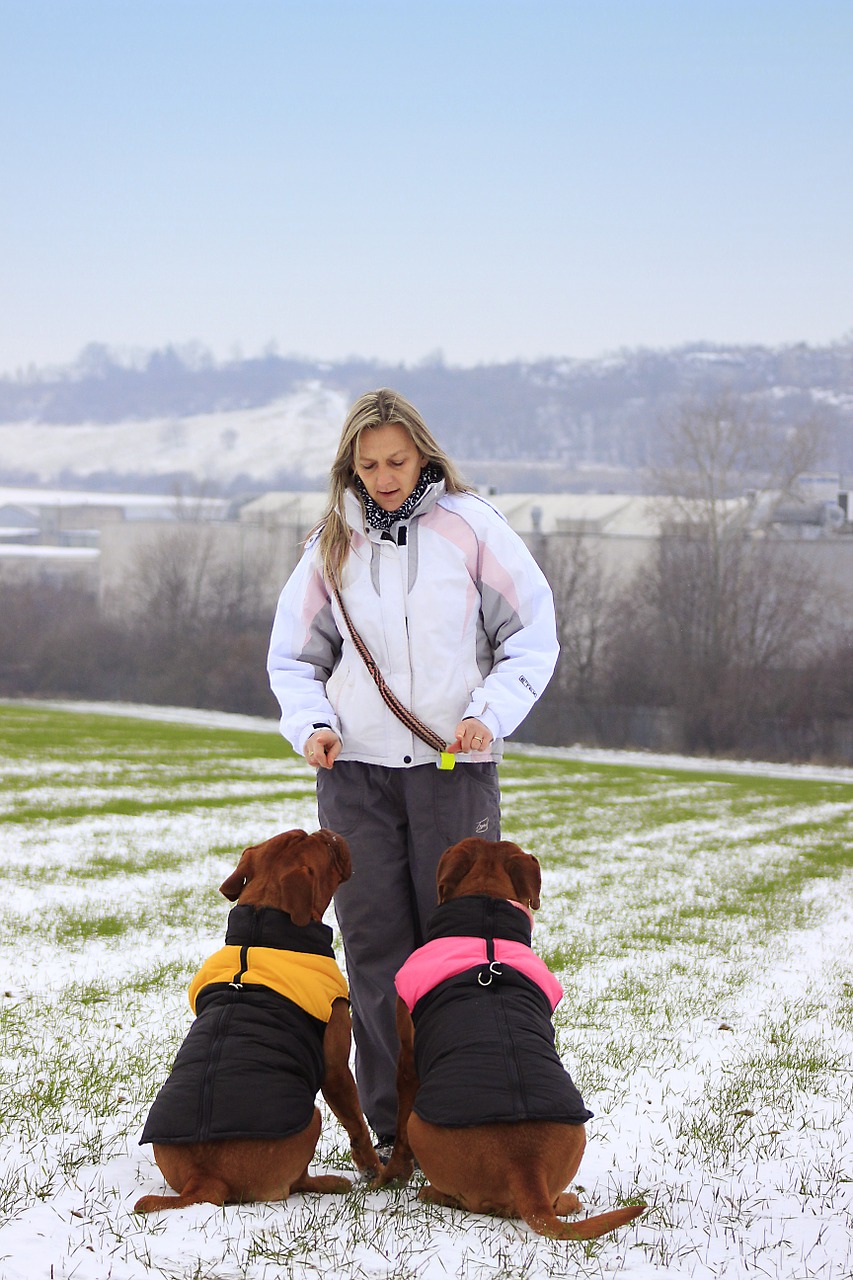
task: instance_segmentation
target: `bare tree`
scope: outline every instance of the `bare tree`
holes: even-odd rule
[[[110,698],[123,698],[130,694],[126,677],[132,650],[120,625],[99,615],[96,600],[90,588],[74,582],[50,583],[43,582],[16,585],[0,584],[0,692],[16,695],[28,694]]]
[[[602,650],[606,641],[612,593],[603,573],[599,556],[588,539],[582,533],[551,538],[547,556],[547,574],[554,594],[561,650],[557,673],[557,685],[560,692],[579,702],[588,702],[594,699],[598,690]]]
[[[649,470],[650,491],[667,496],[669,506],[694,523],[698,508],[705,523],[714,524],[727,501],[741,496],[750,488],[776,493],[780,499],[791,495],[800,477],[814,465],[820,453],[824,430],[818,417],[809,418],[798,427],[781,432],[747,401],[726,392],[709,401],[686,401],[661,426],[661,462]]]
[[[154,541],[141,547],[134,558],[127,584],[128,611],[145,624],[148,631],[157,633],[163,641],[172,642],[198,634],[207,612],[210,589],[209,573],[213,551],[214,534],[211,526],[200,523],[179,523],[173,529],[160,533]]]
[[[216,706],[226,710],[271,711],[272,704],[265,676],[265,658],[271,615],[268,598],[269,563],[255,542],[245,547],[239,529],[221,527],[205,521],[181,521],[138,551],[129,572],[126,591],[128,625],[134,629],[138,645],[138,672],[140,695],[156,701],[177,701],[184,705]]]
[[[161,531],[153,541],[139,548],[133,560],[127,583],[127,595],[130,611],[166,639],[194,636],[213,627],[239,631],[262,617],[268,623],[272,612],[269,596],[273,543],[257,541],[256,530],[198,520],[181,520],[171,528]]]
[[[755,505],[746,491],[755,486],[768,487],[776,496],[788,495],[816,455],[820,434],[812,422],[780,439],[742,403],[725,396],[709,404],[686,406],[667,428],[668,459],[656,473],[663,530],[656,561],[642,576],[642,592],[652,609],[651,629],[660,695],[683,711],[689,746],[717,749],[735,746],[750,718],[768,710],[778,683],[773,674],[806,661],[820,631],[815,622],[821,605],[820,585],[791,546],[757,525]]]

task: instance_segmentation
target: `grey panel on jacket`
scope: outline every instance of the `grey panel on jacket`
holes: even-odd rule
[[[505,656],[505,642],[524,628],[520,617],[501,593],[481,581],[478,585],[481,598],[481,612],[485,633],[478,635],[478,649],[477,656],[478,666],[484,678]]]
[[[339,658],[342,647],[342,640],[336,625],[330,601],[328,602],[316,616],[312,623],[312,627],[306,647],[298,656],[298,660],[312,665],[316,679],[324,683],[329,679]]]
[[[407,589],[410,594],[413,589],[417,578],[419,554],[419,523],[416,519],[409,524],[407,531],[408,565],[408,585]]]

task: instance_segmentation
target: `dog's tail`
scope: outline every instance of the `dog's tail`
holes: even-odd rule
[[[570,1223],[561,1221],[547,1197],[535,1204],[519,1205],[520,1215],[527,1224],[539,1234],[550,1238],[572,1240],[588,1240],[600,1237],[616,1230],[634,1220],[646,1211],[646,1204],[633,1205],[609,1211]]]
[[[616,1230],[634,1220],[646,1211],[646,1204],[639,1204],[608,1211],[571,1223],[562,1222],[557,1218],[558,1238],[577,1240],[587,1240],[600,1237]]]
[[[157,1212],[161,1210],[184,1207],[193,1203],[200,1203],[195,1198],[187,1199],[181,1196],[169,1196],[147,1195],[139,1199],[134,1206],[133,1212],[143,1214]]]
[[[217,1179],[196,1177],[191,1179],[184,1187],[179,1195],[147,1195],[139,1199],[134,1206],[134,1212],[144,1214],[169,1209],[177,1209],[196,1204],[207,1203],[224,1206],[230,1200],[229,1189],[225,1182]]]

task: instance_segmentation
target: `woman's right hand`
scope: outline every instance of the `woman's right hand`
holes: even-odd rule
[[[311,734],[304,745],[304,754],[308,763],[314,767],[331,768],[342,747],[341,738],[330,728],[323,727]]]

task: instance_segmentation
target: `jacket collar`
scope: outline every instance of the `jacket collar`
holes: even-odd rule
[[[261,947],[322,955],[334,957],[331,928],[318,921],[312,921],[304,926],[296,926],[287,912],[271,907],[238,904],[229,912],[225,945]]]
[[[430,918],[426,932],[426,941],[451,936],[474,936],[488,938],[499,938],[531,946],[531,923],[524,909],[509,900],[494,898],[484,895],[470,895],[453,899],[437,907]]]
[[[349,488],[345,492],[343,513],[348,524],[354,531],[374,541],[381,541],[383,531],[371,527],[366,523],[364,509],[355,489]],[[428,512],[445,493],[445,482],[443,478],[430,484],[417,506],[407,519],[412,520]]]

